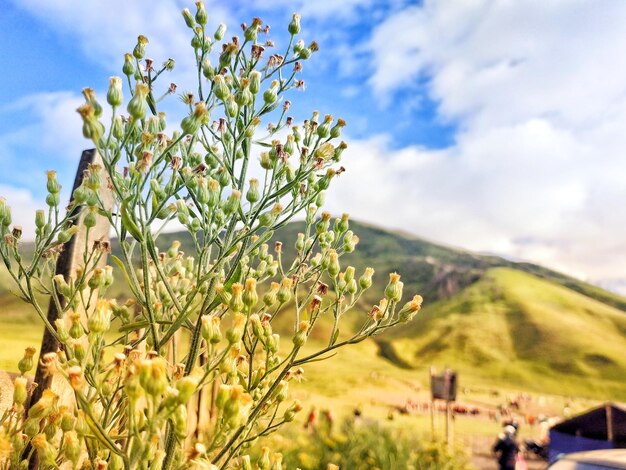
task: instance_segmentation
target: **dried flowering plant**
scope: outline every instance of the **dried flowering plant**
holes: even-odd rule
[[[293,124],[286,95],[295,88],[302,88],[301,65],[318,47],[299,40],[300,18],[296,14],[288,25],[289,41],[283,54],[271,53],[274,43],[259,40],[268,30],[257,17],[243,29],[243,39],[235,37],[214,54],[227,29],[222,24],[211,38],[206,34],[207,14],[201,1],[195,14],[183,11],[197,65],[198,89],[181,96],[188,110],[177,131],[167,133],[164,113],[158,111],[159,101],[175,91],[175,85],[164,86],[162,98],[156,99],[163,74],[175,66],[171,58],[159,68],[144,54],[149,40],[140,35],[132,54],[126,54],[123,70],[130,94],[124,114],[123,78],[112,76],[106,99],[113,112],[108,128],[100,121],[103,110],[92,89],[84,89],[86,103],[79,107],[85,137],[93,141],[103,165],[90,165],[81,184],[74,192],[66,215],[60,208],[60,186],[53,171],[48,173],[47,211],[37,211],[33,258],[26,260],[20,247],[21,230],[11,225],[11,208],[0,198],[0,254],[23,300],[33,306],[60,347],[42,358],[42,367],[69,383],[74,397],[68,406],[50,389],[26,410],[29,384],[24,374],[32,369],[34,350],[29,349],[19,365],[21,375],[15,379],[13,406],[0,417],[0,468],[23,468],[35,456],[41,468],[156,469],[187,468],[281,469],[281,456],[266,449],[254,465],[245,451],[251,444],[293,420],[302,405],[288,399],[290,382],[302,378],[303,366],[342,346],[354,344],[412,318],[422,305],[419,295],[403,305],[401,277],[393,272],[379,304],[363,315],[362,326],[348,335],[339,336],[340,321],[372,285],[372,268],[359,275],[351,265],[342,270],[340,256],[353,251],[359,239],[349,229],[348,216],[332,221],[329,213],[320,212],[326,190],[343,168],[337,165],[347,144],[337,141],[345,122],[315,113],[300,126]],[[70,276],[55,275],[55,264],[65,244],[78,232],[81,223],[87,240],[79,268]],[[279,241],[268,247],[275,231],[302,211],[305,215],[304,231],[295,239],[296,259],[286,264]],[[117,237],[120,256],[110,256],[118,270],[102,265],[111,247],[89,234],[100,218],[106,219]],[[192,241],[192,253],[181,253],[179,242],[159,248],[160,234],[172,222],[185,228]],[[329,336],[316,348],[304,347],[319,319],[327,315],[332,325]],[[288,342],[272,330],[272,322],[282,312],[294,316]],[[106,297],[115,275],[125,283],[132,296],[127,300]],[[61,314],[53,324],[46,319],[40,294],[48,296]],[[189,412],[209,407],[206,418],[190,423]],[[190,404],[200,393],[208,397],[193,409]],[[113,195],[113,208],[105,202],[104,192]]]

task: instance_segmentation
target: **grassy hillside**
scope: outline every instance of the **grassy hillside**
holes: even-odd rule
[[[556,393],[566,391],[572,394],[626,399],[626,387],[620,379],[626,369],[626,315],[620,310],[555,283],[524,272],[508,268],[492,268],[479,281],[450,298],[427,305],[420,314],[420,318],[392,336],[382,340],[402,362],[417,367],[429,364],[447,365],[470,375],[495,383],[519,386]]]
[[[441,246],[427,241],[352,221],[351,227],[361,240],[356,252],[342,258],[343,268],[352,263],[360,273],[367,265],[376,268],[373,287],[366,302],[377,302],[387,282],[388,272],[399,271],[405,284],[405,294],[421,293],[425,299],[425,309],[413,323],[389,336],[379,337],[378,348],[373,344],[362,350],[374,355],[380,354],[401,370],[427,368],[430,364],[457,368],[464,377],[499,386],[513,386],[558,393],[565,392],[588,396],[626,399],[626,387],[614,379],[626,373],[626,299],[581,281],[533,264],[512,262],[495,256],[486,256]],[[0,337],[8,347],[3,349],[0,368],[8,368],[20,355],[25,345],[38,343],[42,328],[35,315],[7,291],[6,273],[0,272]],[[283,241],[286,263],[294,255],[293,244],[299,231],[303,230],[302,223],[293,223],[281,229],[273,239]],[[158,241],[163,250],[175,239],[181,239],[182,249],[190,254],[189,239],[179,234],[164,234]],[[122,286],[118,284],[110,291],[114,295],[125,295]]]

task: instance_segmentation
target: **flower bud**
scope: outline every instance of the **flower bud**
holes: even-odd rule
[[[259,227],[268,227],[272,226],[275,222],[278,216],[282,211],[282,206],[277,202],[270,211],[266,212],[259,217]]]
[[[199,101],[195,106],[193,113],[185,117],[181,122],[181,128],[183,135],[194,135],[200,129],[201,125],[208,121],[210,117],[206,108],[206,103],[203,101]]]
[[[231,288],[231,298],[229,304],[229,308],[234,312],[242,312],[244,309],[244,304],[242,295],[243,287],[242,283],[234,283]]]
[[[74,225],[75,226],[72,226],[68,229],[62,231],[58,234],[57,241],[61,244],[65,243],[71,239],[73,235],[74,235],[79,231],[78,227]]]
[[[132,54],[128,53],[126,53],[124,57],[125,57],[124,65],[122,70],[125,75],[129,77],[134,75],[135,71],[134,61],[133,58]]]
[[[422,296],[418,295],[415,295],[412,300],[406,303],[403,307],[398,314],[398,318],[400,322],[407,322],[413,319],[413,317],[420,311],[423,300]]]
[[[302,410],[302,405],[297,399],[285,412],[283,416],[283,420],[286,422],[290,422],[294,420],[296,414]]]
[[[291,299],[291,291],[293,283],[293,279],[286,277],[282,279],[280,287],[277,292],[276,297],[279,303],[283,304],[289,302]]]
[[[38,229],[42,229],[46,224],[46,219],[45,212],[42,210],[38,210],[36,211],[35,220],[35,224],[37,228]]]
[[[87,353],[85,346],[80,340],[74,340],[73,345],[72,343],[72,348],[75,358],[80,362],[78,363],[82,363]]]
[[[256,42],[259,28],[262,22],[261,22],[260,18],[254,18],[251,24],[244,32],[244,37],[247,41]]]
[[[300,23],[300,15],[296,13],[294,13],[292,17],[292,19],[288,26],[288,31],[292,36],[295,35],[299,34],[301,28]]]
[[[66,409],[62,414],[61,419],[61,423],[60,425],[61,429],[64,433],[74,429],[75,423],[76,423],[76,419],[72,413],[68,410]]]
[[[246,194],[246,200],[252,204],[258,201],[260,197],[259,190],[259,182],[256,178],[252,178],[249,182],[249,188],[247,193]]]
[[[28,419],[33,419],[38,421],[46,417],[52,413],[58,401],[59,397],[53,391],[49,389],[45,389],[42,394],[42,396],[37,403],[30,407],[28,414]]]
[[[333,117],[330,115],[326,115],[324,120],[322,124],[317,127],[317,131],[316,131],[318,136],[323,139],[329,137],[330,133],[330,126],[332,123]],[[334,148],[333,151],[334,153]]]
[[[122,81],[120,77],[114,76],[110,78],[110,83],[109,88],[107,94],[107,101],[111,106],[115,108],[121,105],[123,102]]]
[[[26,400],[28,395],[27,388],[27,378],[22,376],[18,377],[14,380],[14,387],[13,400],[14,404],[20,406],[24,404]]]
[[[137,83],[134,94],[127,106],[127,110],[131,117],[136,120],[139,120],[144,118],[146,114],[147,97],[149,90],[148,85],[141,83]]]
[[[275,282],[272,282],[269,291],[266,292],[263,297],[263,303],[268,307],[270,307],[276,303],[277,299],[277,293],[280,288],[279,284]]]
[[[208,343],[212,344],[216,344],[220,342],[222,337],[220,327],[220,320],[219,316],[204,315],[202,318],[201,335]]]
[[[233,320],[232,326],[227,330],[226,337],[227,340],[231,345],[240,341],[243,335],[246,322],[246,316],[241,313],[236,313]]]
[[[166,372],[166,363],[164,359],[160,357],[155,357],[157,358],[144,360],[139,363],[139,380],[142,387],[148,394],[156,398],[160,396],[165,390],[168,384],[168,380]]]
[[[274,401],[275,400],[279,403],[284,401],[288,396],[288,387],[289,389],[288,382],[285,380],[281,380],[277,386],[273,394]]]
[[[310,327],[310,323],[307,321],[301,321],[298,330],[294,336],[292,341],[293,341],[294,346],[299,347],[303,346],[306,341],[307,337],[307,333]]]
[[[79,339],[84,335],[84,331],[81,325],[80,320],[80,315],[72,311],[69,315],[71,321],[71,325],[69,330],[69,334],[71,338],[75,339]]]
[[[258,301],[258,295],[256,289],[257,280],[249,277],[245,282],[245,288],[242,297],[244,305],[250,310],[255,306]]]
[[[86,103],[77,108],[77,111],[81,116],[83,120],[83,125],[82,130],[84,137],[92,140],[96,143],[98,143],[104,134],[104,126],[98,120],[93,105],[89,103]]]
[[[110,327],[110,319],[112,311],[109,301],[104,299],[98,299],[95,310],[88,319],[88,328],[91,333],[99,334],[108,331]]]
[[[274,103],[276,101],[278,92],[279,82],[276,80],[272,80],[271,84],[269,89],[265,91],[263,96],[265,104],[269,105]]]
[[[36,351],[35,348],[27,347],[25,350],[24,356],[21,358],[18,364],[18,368],[22,376],[31,370],[33,366],[33,357]]]
[[[224,103],[224,108],[226,116],[231,117],[229,118],[234,118],[238,115],[239,109],[239,107],[235,100],[235,99],[234,95],[229,95],[225,98]]]
[[[374,269],[368,266],[365,270],[364,274],[359,278],[359,285],[362,290],[365,290],[371,287],[372,283],[372,277],[374,273]]]
[[[218,41],[222,40],[227,29],[227,26],[223,23],[221,23],[218,27],[214,34],[214,38]]]
[[[56,463],[57,451],[55,447],[47,441],[45,434],[38,434],[33,438],[31,442],[32,446],[36,449],[39,460],[40,465],[48,466],[52,467],[56,467]]]
[[[180,404],[175,410],[171,417],[172,421],[172,426],[175,433],[180,439],[184,439],[187,434],[187,419],[188,417],[187,412],[187,408],[186,404]]]
[[[229,215],[239,210],[240,204],[241,194],[239,190],[233,189],[230,195],[226,200],[222,208],[225,215]]]
[[[269,447],[264,447],[260,450],[262,451],[261,455],[257,461],[257,466],[259,470],[270,470],[270,451]]]
[[[199,1],[197,2],[196,3],[197,10],[196,12],[195,19],[197,23],[203,26],[206,25],[206,24],[208,20],[208,16],[204,6],[204,2]]]
[[[48,192],[55,194],[60,192],[61,188],[61,186],[58,182],[57,178],[56,177],[56,171],[48,171],[47,174],[47,188]]]
[[[250,89],[250,81],[243,77],[240,81],[240,87],[236,91],[234,97],[236,102],[239,107],[249,106],[253,101],[254,97]]]
[[[253,70],[249,75],[250,83],[249,81],[249,86],[250,92],[256,95],[260,90],[261,78],[261,73],[257,70]]]
[[[245,455],[240,458],[240,464],[239,462],[240,468],[242,470],[252,470],[252,466],[251,462],[250,457],[249,455]]]
[[[80,366],[72,366],[67,369],[68,380],[72,388],[76,391],[80,391],[86,383],[84,375],[82,370]]]
[[[77,434],[81,439],[90,432],[89,426],[86,419],[85,414],[83,410],[77,410],[76,413],[77,417],[75,426],[75,430]]]
[[[73,430],[71,430],[64,433],[63,438],[63,454],[76,468],[82,451],[80,441],[77,432]]]
[[[340,266],[337,253],[335,249],[330,249],[328,255],[329,264],[328,265],[328,272],[331,277],[336,278],[340,270]]]
[[[346,125],[346,122],[342,119],[338,119],[336,123],[332,128],[330,131],[330,137],[333,138],[337,138],[339,137],[341,133],[341,129]]]
[[[190,376],[185,376],[178,380],[176,384],[176,388],[179,392],[177,398],[180,404],[186,404],[194,393],[195,393],[199,383],[198,379],[194,377]]]
[[[399,302],[402,297],[403,284],[400,280],[400,275],[396,273],[390,273],[389,276],[390,280],[386,288],[384,293],[386,298],[391,302]]]
[[[195,20],[188,8],[184,8],[182,11],[182,15],[185,21],[186,25],[190,28],[195,28],[196,24],[195,25]]]
[[[213,91],[217,98],[224,100],[230,93],[228,86],[222,74],[217,74],[213,80]]]
[[[345,213],[344,213],[341,218],[342,219],[336,219],[335,222],[335,231],[340,234],[347,231],[349,227],[349,214]]]
[[[145,53],[145,46],[149,43],[148,39],[145,36],[141,35],[139,37],[138,35],[137,43],[133,51],[133,56],[137,59],[141,59],[144,57]]]
[[[102,114],[102,107],[99,103],[96,98],[95,91],[91,88],[86,87],[82,91],[83,95],[88,103],[93,107],[95,116],[99,118]]]

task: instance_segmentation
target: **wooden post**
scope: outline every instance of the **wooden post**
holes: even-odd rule
[[[451,423],[452,415],[451,411],[450,402],[449,400],[446,400],[446,442],[448,446],[448,448],[451,448],[452,444],[452,440],[451,433],[452,427]]]
[[[82,224],[84,214],[79,217],[77,224],[80,230],[65,245],[57,261],[55,273],[63,275],[67,281],[75,272],[76,268],[80,266],[87,241],[85,228]],[[32,394],[27,409],[40,399],[44,390],[53,386],[53,377],[46,376],[40,360],[47,353],[56,352],[60,347],[54,336],[45,328],[40,350],[39,359],[34,380],[37,385]],[[89,165],[101,163],[101,158],[95,149],[83,150],[77,170],[72,190],[72,195],[76,188],[82,184],[84,172],[88,169]],[[109,240],[110,223],[105,218],[99,216],[95,227],[89,230],[90,240]],[[104,184],[99,193],[102,200],[109,209],[113,206],[113,195]],[[50,301],[48,308],[47,318],[51,325],[60,317],[55,302]],[[72,210],[72,214],[76,214],[81,208],[76,206]],[[100,262],[106,264],[106,256],[103,256]],[[65,299],[60,299],[62,303]]]
[[[613,421],[612,412],[612,408],[611,403],[606,402],[605,406],[605,410],[607,427],[607,439],[608,441],[613,443],[614,439]]]
[[[432,391],[431,389],[430,415],[431,427],[431,436],[432,440],[435,440],[435,430],[436,432],[435,423],[435,402]],[[432,378],[434,374],[435,370],[432,366],[429,369],[431,388],[432,388]]]

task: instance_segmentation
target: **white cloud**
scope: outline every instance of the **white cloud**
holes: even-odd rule
[[[356,143],[349,153],[353,155],[339,197],[356,216],[411,231],[453,245],[533,260],[611,286],[623,285],[618,280],[626,276],[626,211],[622,210],[626,195],[624,151],[626,144],[626,65],[621,59],[626,45],[626,4],[615,2],[557,1],[548,3],[477,0],[462,2],[425,1],[421,6],[411,6],[391,16],[378,26],[367,43],[375,64],[369,83],[375,93],[389,102],[395,91],[411,89],[426,78],[429,97],[438,103],[439,118],[455,122],[459,126],[454,145],[440,152],[413,147],[391,152],[380,139]]]
[[[12,225],[22,227],[23,231],[23,238],[27,240],[32,240],[35,236],[35,210],[43,208],[41,201],[37,201],[30,191],[22,188],[17,188],[12,186],[0,184],[0,197],[5,199],[11,208]]]

